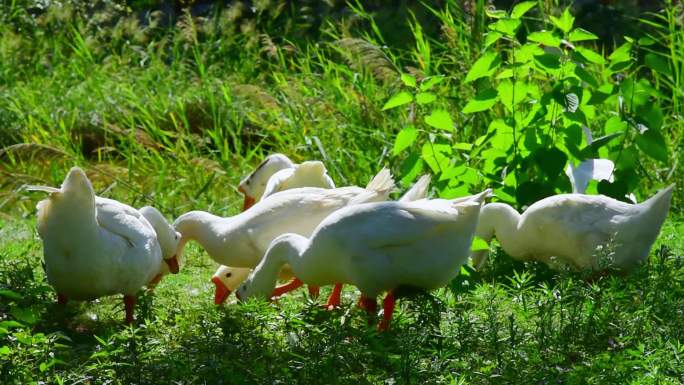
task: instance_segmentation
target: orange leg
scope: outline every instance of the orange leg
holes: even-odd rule
[[[68,300],[68,299],[64,294],[58,293],[57,294],[57,302],[58,304],[63,306],[67,304]]]
[[[129,325],[133,323],[134,317],[133,318],[134,311],[134,307],[136,302],[136,298],[135,295],[124,295],[124,301],[126,314],[125,323]]]
[[[294,290],[300,287],[304,284],[302,281],[297,278],[294,278],[293,280],[286,284],[275,288],[274,293],[273,291],[272,297],[278,297],[284,294]]]
[[[343,284],[339,283],[334,285],[334,287],[330,296],[327,301],[326,306],[327,310],[331,310],[335,308],[339,308],[341,304],[341,297],[342,285]]]
[[[368,298],[362,293],[359,299],[357,306],[365,311],[369,314],[368,325],[373,325],[373,319],[377,312],[377,302],[375,298]]]
[[[395,305],[395,298],[392,291],[389,291],[383,301],[383,316],[381,321],[378,327],[378,331],[383,331],[387,330],[390,324],[392,318]]]
[[[160,282],[163,277],[163,275],[161,274],[157,274],[148,284],[147,286],[153,288]]]
[[[308,291],[311,298],[314,299],[318,298],[320,291],[320,287],[318,286],[308,285]]]

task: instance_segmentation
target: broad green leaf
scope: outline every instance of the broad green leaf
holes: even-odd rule
[[[510,17],[514,19],[518,19],[520,18],[538,3],[535,1],[524,1],[519,3],[514,6],[511,12],[511,16]]]
[[[547,46],[555,47],[559,47],[561,43],[561,39],[556,36],[550,31],[540,31],[538,32],[533,32],[527,36],[527,40],[537,42],[543,44]]]
[[[654,129],[647,129],[642,133],[637,135],[636,140],[637,147],[646,154],[656,160],[666,163],[668,162],[668,152],[666,143],[661,133]]]
[[[1,346],[0,349],[0,356],[3,356],[10,355],[12,351],[11,350],[9,346]]]
[[[664,116],[662,110],[654,103],[645,103],[645,104],[638,106],[636,110],[636,120],[641,123],[646,125],[649,129],[653,129],[660,130],[663,124]]]
[[[409,74],[406,74],[402,73],[401,75],[401,79],[404,84],[409,87],[415,88],[416,86],[416,78],[413,76]]]
[[[525,82],[521,81],[517,81],[513,84],[510,80],[503,80],[497,87],[497,92],[500,100],[508,110],[513,110],[513,107],[518,104],[524,100],[527,94],[527,86]]]
[[[447,186],[443,189],[439,191],[439,197],[443,199],[452,199],[465,196],[469,194],[468,186],[462,185],[457,187]]]
[[[472,244],[470,250],[472,251],[489,250],[489,246],[487,242],[481,238],[474,235]]]
[[[522,46],[516,50],[514,54],[515,62],[520,63],[527,63],[532,61],[535,56],[540,55],[544,55],[544,51],[538,44],[532,43],[527,43]]]
[[[426,92],[421,92],[416,95],[416,102],[420,105],[425,105],[433,102],[436,100],[436,96],[434,93]]]
[[[468,83],[483,77],[488,77],[492,75],[495,71],[497,67],[501,64],[501,59],[496,52],[487,52],[476,61],[466,75],[465,82]]]
[[[438,75],[440,76],[432,76],[423,80],[420,85],[420,90],[423,91],[427,91],[444,80],[444,76]]]
[[[38,320],[38,315],[33,309],[29,308],[12,307],[9,312],[14,318],[22,322],[29,324],[35,324]]]
[[[500,72],[496,77],[496,79],[506,79],[510,78],[514,76],[514,72],[513,69],[509,68],[507,68]]]
[[[490,31],[485,34],[485,38],[484,47],[486,48],[488,47],[500,39],[503,35],[504,34],[494,31]]]
[[[491,108],[495,104],[498,99],[498,94],[496,90],[489,88],[477,94],[474,98],[469,101],[463,109],[462,113],[467,114],[487,110]]]
[[[488,27],[491,30],[499,32],[510,37],[514,37],[517,31],[521,24],[521,21],[518,19],[502,18],[493,23],[489,24]]]
[[[608,196],[618,200],[625,200],[625,196],[629,190],[627,186],[624,181],[618,180],[611,182],[605,179],[598,182],[597,190],[600,194]]]
[[[413,101],[413,97],[409,92],[403,91],[395,95],[390,98],[385,104],[382,109],[383,111],[407,104]]]
[[[503,18],[507,16],[507,12],[503,10],[494,9],[490,9],[488,7],[485,11],[486,15],[491,18],[498,19]]]
[[[516,199],[517,203],[522,206],[531,204],[549,196],[556,195],[553,186],[549,183],[542,183],[534,181],[525,181],[527,182],[520,183],[515,191]],[[499,197],[498,192],[496,197]],[[554,175],[555,178],[558,175]]]
[[[12,320],[8,320],[6,321],[1,321],[0,323],[0,327],[5,329],[14,328],[20,328],[24,327],[24,325],[16,321]]]
[[[654,40],[648,37],[642,37],[638,40],[638,44],[642,46],[650,46],[656,43]]]
[[[406,186],[415,180],[420,173],[422,173],[423,167],[423,161],[420,156],[417,152],[413,152],[403,161],[400,168],[402,177],[401,181],[402,185]]]
[[[672,76],[672,72],[669,64],[667,60],[662,56],[657,54],[651,53],[645,54],[644,61],[647,66],[657,72],[668,76]]]
[[[534,62],[537,68],[543,72],[549,74],[553,76],[558,76],[560,73],[560,57],[556,55],[550,54],[545,54],[543,55],[538,55],[534,57]]]
[[[450,158],[448,155],[451,155],[452,151],[451,146],[447,144],[426,142],[422,148],[422,158],[429,166],[434,174],[438,174],[448,169]]]
[[[415,141],[418,136],[418,131],[414,126],[406,127],[399,132],[396,137],[393,149],[393,155],[396,156],[404,150],[412,145]]]
[[[553,178],[561,174],[564,169],[568,159],[567,155],[559,149],[555,147],[549,148],[541,148],[535,152],[534,158],[537,165],[547,176]]]
[[[614,132],[598,138],[597,138],[589,145],[582,149],[582,153],[584,158],[593,158],[597,157],[599,149],[607,144],[614,139],[623,135],[623,132]]]
[[[456,177],[464,173],[466,169],[465,165],[462,164],[457,166],[451,165],[445,170],[441,173],[439,177],[439,181],[449,180],[450,182],[454,181],[454,184],[460,184],[460,181],[456,180]]]
[[[632,44],[628,42],[623,44],[614,51],[608,58],[612,64],[618,63],[627,62],[632,60],[630,53],[631,52]]]
[[[597,90],[593,93],[591,97],[587,103],[589,105],[595,105],[603,103],[607,99],[615,94],[617,89],[618,89],[615,85],[611,84],[604,84]]]
[[[12,299],[16,300],[20,300],[23,298],[20,294],[8,289],[1,289],[0,292],[0,296],[3,296]]]
[[[598,82],[592,75],[579,65],[575,66],[575,75],[580,79],[595,88],[598,88],[599,86]]]
[[[618,132],[624,132],[628,127],[628,123],[624,121],[618,116],[613,116],[607,120],[604,126],[604,131],[606,134],[610,134]]]
[[[636,107],[643,106],[651,102],[651,96],[656,96],[657,91],[652,88],[647,79],[642,79],[635,83],[634,78],[630,77],[624,79],[620,84],[620,88],[624,97],[624,101],[628,107],[628,109],[636,109]]]
[[[565,33],[568,33],[572,29],[575,19],[570,12],[570,6],[564,10],[561,16],[557,19],[554,15],[549,17],[554,25]]]
[[[592,63],[603,65],[601,64],[605,64],[605,59],[599,54],[590,49],[583,47],[576,47],[575,52],[582,56],[583,58]]]
[[[454,131],[454,124],[448,112],[444,110],[433,110],[430,115],[426,116],[424,119],[425,123],[435,128],[450,131]]]
[[[472,150],[473,146],[471,143],[456,143],[451,146],[455,149],[459,150],[468,151]]]
[[[568,39],[572,42],[590,40],[594,40],[598,39],[598,36],[582,28],[576,28],[569,34]]]

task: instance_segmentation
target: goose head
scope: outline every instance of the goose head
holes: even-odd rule
[[[517,255],[517,251],[520,247],[524,247],[525,240],[518,239],[516,236],[517,227],[520,220],[520,215],[514,208],[507,204],[494,202],[484,205],[480,211],[477,225],[475,233],[476,236],[488,242],[495,236],[496,236],[503,249],[512,255]],[[479,270],[484,264],[488,258],[489,250],[480,250],[472,253],[472,257],[475,268]]]
[[[222,304],[229,296],[248,276],[251,270],[248,268],[237,268],[225,266],[220,266],[210,280],[215,284],[214,304],[218,305]]]
[[[256,298],[269,299],[275,288],[279,271],[284,264],[289,263],[294,272],[298,267],[299,258],[308,243],[308,239],[300,235],[291,233],[287,233],[279,236],[273,240],[260,263],[238,289],[235,296],[241,301],[245,301],[251,298]]]
[[[267,157],[257,168],[240,182],[238,189],[245,197],[243,211],[246,210],[259,200],[263,194],[270,177],[278,171],[288,168],[294,167],[294,163],[286,156],[282,154],[272,154]]]
[[[95,193],[91,183],[82,169],[78,167],[73,167],[69,171],[62,184],[59,192],[52,195],[61,196],[68,196],[90,205],[94,208],[95,204]]]
[[[149,206],[145,206],[138,211],[148,220],[156,232],[158,241],[162,252],[162,257],[165,263],[162,265],[160,274],[164,275],[169,272],[176,274],[179,270],[179,261],[176,252],[182,235],[174,229],[156,208]]]

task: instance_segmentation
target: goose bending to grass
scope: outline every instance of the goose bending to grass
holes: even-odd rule
[[[225,218],[201,211],[194,211],[181,215],[174,223],[174,228],[182,234],[176,254],[181,257],[185,243],[190,240],[195,240],[202,246],[213,260],[222,265],[240,268],[252,268],[258,264],[272,240],[282,233],[290,232],[308,236],[324,218],[336,210],[347,205],[368,202],[385,201],[395,185],[389,170],[383,169],[370,181],[366,188],[353,186],[332,189],[314,188],[309,187],[286,190],[272,195],[256,204],[250,209],[232,217]],[[301,285],[301,280],[286,288],[288,291]]]
[[[49,197],[38,203],[38,232],[43,241],[45,266],[48,281],[58,293],[58,302],[64,304],[68,299],[89,300],[113,294],[123,294],[126,312],[126,323],[132,323],[135,300],[135,295],[140,288],[151,281],[158,274],[163,263],[162,249],[174,251],[174,245],[165,243],[163,247],[154,227],[140,211],[114,200],[96,197],[91,183],[80,168],[74,167],[69,171],[60,189],[44,186],[27,186],[28,190],[50,192]],[[170,259],[172,266],[175,259],[172,255]]]
[[[626,272],[646,259],[651,246],[657,237],[668,212],[674,185],[671,185],[640,204],[629,204],[601,195],[563,194],[545,198],[531,205],[522,215],[509,205],[498,203],[487,204],[482,208],[476,235],[488,242],[494,235],[505,252],[515,259],[523,261],[538,260],[556,269],[567,266],[575,270],[586,270],[601,271],[608,267]],[[486,260],[489,251],[484,250],[473,253],[475,267],[480,268]]]
[[[161,264],[160,272],[148,284],[148,286],[155,286],[166,275],[170,273],[178,273],[181,261],[176,256],[176,250],[181,237],[180,233],[176,232],[175,230],[162,214],[156,208],[149,206],[144,206],[138,210],[148,221],[154,229],[158,239],[162,254],[162,259],[166,262]],[[96,197],[96,207],[101,199],[105,199]]]
[[[243,211],[248,209],[256,202],[277,192],[299,187],[335,188],[335,184],[329,176],[322,162],[318,161],[310,161],[296,164],[283,154],[272,154],[267,157],[258,167],[240,182],[238,189],[245,197]]]
[[[212,281],[215,285],[214,303],[218,305],[223,303],[228,297],[248,276],[252,269],[248,268],[244,268],[230,267],[221,265],[212,277]],[[408,202],[423,199],[427,196],[427,192],[431,178],[429,175],[423,175],[400,199],[401,202]],[[327,309],[332,309],[340,306],[341,298],[342,284],[337,284],[336,283],[326,304]],[[286,285],[275,288],[273,296],[276,297],[295,289],[304,283],[300,280],[296,278]],[[285,265],[279,274],[279,280],[285,280],[294,276],[288,265]]]
[[[212,277],[211,281],[215,284],[214,304],[218,305],[222,304],[237,287],[248,277],[252,270],[251,268],[239,268],[220,265]],[[279,281],[291,280],[294,276],[289,266],[283,266],[278,276]],[[282,286],[274,290],[273,296],[279,296],[285,293],[284,290],[292,285],[292,282],[287,285]],[[299,287],[299,280],[295,284]],[[314,293],[309,293],[313,295]]]
[[[453,200],[434,199],[411,202],[390,202],[368,203],[345,207],[335,212],[322,221],[309,238],[296,234],[283,234],[272,242],[261,262],[237,292],[238,298],[245,300],[253,297],[268,298],[274,287],[278,272],[284,264],[289,264],[294,274],[308,284],[317,286],[340,282],[355,285],[361,291],[364,305],[374,307],[376,297],[383,291],[388,292],[383,302],[384,314],[378,329],[384,330],[389,326],[394,306],[393,290],[403,286],[409,286],[424,289],[434,289],[445,285],[458,274],[460,266],[467,261],[481,206],[491,191],[487,190],[475,196]]]

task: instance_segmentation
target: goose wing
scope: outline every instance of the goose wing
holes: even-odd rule
[[[96,200],[97,220],[100,227],[109,232],[122,238],[132,247],[141,247],[148,243],[151,239],[155,239],[156,235],[151,225],[138,210],[117,201],[105,198],[97,197]]]

